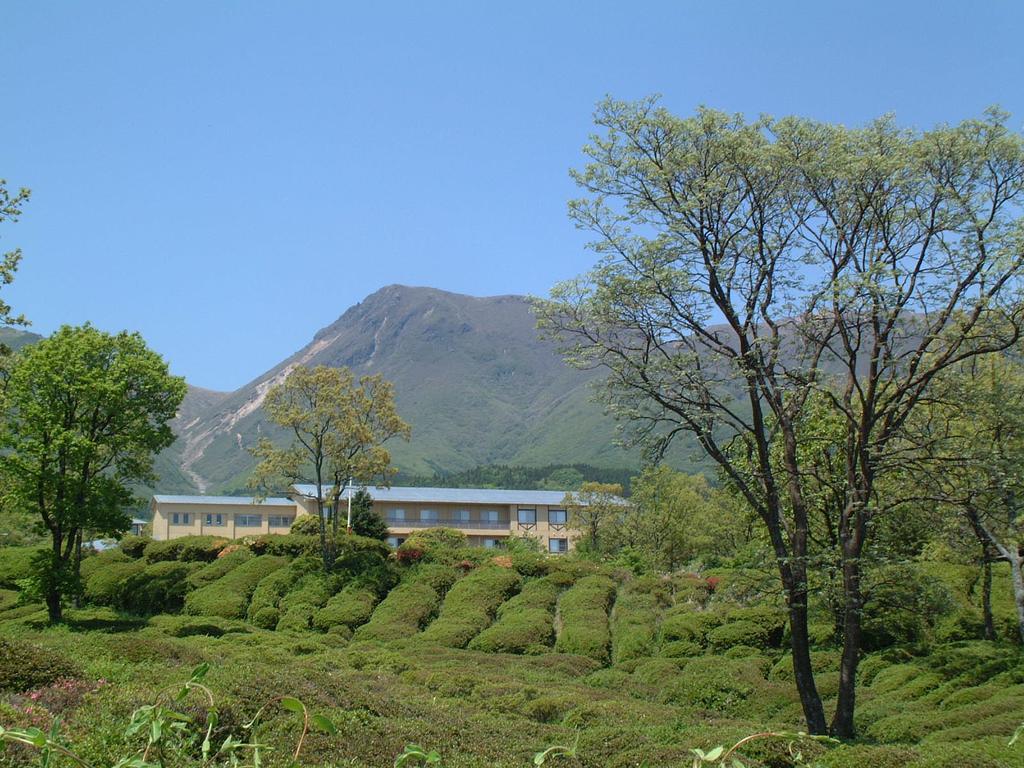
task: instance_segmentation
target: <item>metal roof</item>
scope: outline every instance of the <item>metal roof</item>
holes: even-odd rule
[[[377,501],[419,503],[490,504],[497,505],[534,505],[559,506],[563,504],[567,491],[557,491],[420,487],[393,487],[367,486],[366,491]],[[306,497],[315,497],[315,486],[311,484],[296,484],[291,487],[299,494]],[[324,492],[330,491],[329,486],[324,486]]]
[[[295,507],[295,502],[291,498],[269,497],[259,501],[253,497],[222,496],[204,495],[153,495],[153,501],[163,504],[228,505],[286,506]]]

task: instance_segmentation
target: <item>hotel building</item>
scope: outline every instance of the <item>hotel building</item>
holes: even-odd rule
[[[398,546],[414,531],[440,527],[463,531],[472,546],[499,547],[511,536],[528,536],[539,539],[546,550],[553,553],[567,552],[573,547],[567,525],[566,492],[490,489],[389,487],[366,487],[373,500],[374,511],[388,524],[390,545]],[[185,496],[154,495],[151,503],[154,539],[162,540],[188,535],[214,535],[231,538],[272,533],[286,533],[297,516],[316,513],[315,485],[292,485],[290,497],[270,498],[259,501],[249,497]]]

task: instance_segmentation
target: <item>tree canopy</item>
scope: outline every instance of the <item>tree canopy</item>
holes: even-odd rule
[[[166,362],[135,333],[108,334],[88,325],[80,327],[63,326],[52,336],[22,350],[15,359],[4,394],[2,423],[0,427],[0,473],[4,481],[4,510],[33,513],[49,533],[51,543],[49,555],[38,562],[36,574],[52,621],[61,619],[61,601],[67,591],[75,588],[83,534],[118,535],[127,530],[131,522],[124,509],[133,502],[132,484],[151,481],[153,455],[171,444],[174,438],[168,423],[173,419],[187,389],[183,379],[169,374]]]
[[[595,118],[600,132],[584,150],[591,161],[573,175],[585,195],[570,203],[570,215],[580,228],[593,232],[598,264],[590,273],[555,287],[549,300],[537,303],[541,326],[576,366],[608,371],[602,395],[610,411],[628,425],[631,438],[658,457],[681,431],[690,433],[765,525],[787,600],[794,673],[808,726],[816,734],[828,730],[810,659],[807,629],[809,535],[816,499],[809,495],[798,438],[810,402],[822,403],[836,420],[842,503],[837,516],[835,549],[841,572],[844,649],[837,708],[830,730],[841,737],[853,736],[856,670],[861,653],[862,557],[878,516],[892,507],[879,503],[878,484],[889,473],[902,471],[902,430],[939,373],[974,357],[1003,350],[1017,342],[1022,326],[1024,144],[997,109],[978,119],[922,132],[903,130],[889,117],[855,129],[794,117],[751,121],[705,108],[680,119],[650,99],[634,103],[608,100],[600,105]]]

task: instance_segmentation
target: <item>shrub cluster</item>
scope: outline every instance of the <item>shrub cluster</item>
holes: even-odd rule
[[[664,608],[671,604],[672,596],[671,585],[660,578],[653,576],[646,576],[634,579],[624,586],[617,599],[611,628],[612,636],[612,660],[616,665],[624,661],[655,655],[657,643],[658,622]]]
[[[220,578],[188,594],[185,600],[185,612],[192,615],[215,616],[240,619],[245,617],[249,601],[259,582],[270,573],[287,565],[287,559],[278,556],[264,555],[244,561]]]
[[[120,604],[125,586],[129,580],[146,569],[146,563],[141,560],[122,560],[97,556],[87,569],[83,568],[84,595],[87,601],[94,604],[114,607]]]
[[[124,582],[117,604],[121,608],[135,614],[149,614],[177,612],[183,605],[188,585],[188,576],[203,565],[197,562],[161,561],[147,565],[144,569],[129,576]]]
[[[609,657],[610,635],[608,617],[608,610],[615,596],[615,584],[609,577],[602,575],[585,576],[562,595],[558,605],[561,625],[555,647],[558,652],[582,655],[606,664]]]
[[[294,561],[286,567],[276,570],[261,579],[253,593],[248,607],[247,616],[250,621],[263,628],[273,629],[277,622],[278,613],[277,608],[282,598],[296,583],[305,573],[301,566],[301,561]],[[269,618],[272,614],[275,618],[271,624]],[[262,619],[257,620],[257,615],[262,615]]]
[[[157,541],[150,541],[144,546],[143,555],[146,561],[151,563],[172,560],[208,562],[215,560],[223,549],[230,544],[229,540],[221,537],[207,536],[186,536],[173,539]]]
[[[519,594],[509,600],[498,609],[496,622],[475,637],[469,645],[471,649],[497,653],[541,653],[549,649],[554,641],[554,612],[561,586],[554,578],[544,577],[527,582]]]
[[[514,570],[493,566],[476,569],[455,584],[446,595],[439,617],[422,634],[425,641],[448,647],[462,648],[480,632],[488,626],[500,605],[519,588],[521,581],[520,576]]]
[[[74,677],[80,673],[75,664],[60,654],[22,641],[0,637],[0,691],[20,692],[47,685],[61,678]]]
[[[316,629],[326,632],[337,626],[343,626],[353,630],[366,623],[370,618],[378,602],[378,595],[371,589],[359,583],[352,583],[330,599],[325,606],[315,613],[313,624]]]
[[[253,557],[251,552],[243,547],[230,551],[226,551],[216,560],[203,566],[189,576],[189,586],[193,589],[198,589],[213,583],[224,576],[235,568]]]
[[[416,634],[436,613],[444,593],[459,575],[454,568],[433,564],[425,564],[417,567],[416,571],[391,592],[375,609],[369,621],[357,629],[352,640],[392,640],[406,638]]]
[[[17,582],[29,576],[31,572],[31,560],[36,555],[44,549],[36,547],[0,547],[0,588],[18,589]]]

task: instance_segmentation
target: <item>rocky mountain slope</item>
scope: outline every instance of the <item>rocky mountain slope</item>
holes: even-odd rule
[[[277,435],[260,410],[268,389],[283,380],[298,365],[348,366],[359,374],[381,374],[394,383],[399,413],[412,425],[412,441],[390,445],[396,466],[407,473],[453,472],[492,462],[531,465],[580,462],[609,467],[637,466],[639,458],[614,446],[614,425],[591,400],[590,384],[599,373],[577,371],[566,366],[551,345],[538,339],[528,300],[521,296],[470,297],[434,289],[392,285],[375,292],[316,335],[306,347],[232,394],[191,388],[176,422],[179,441],[159,458],[160,490],[219,492],[241,488],[253,464],[248,450],[262,434]]]

